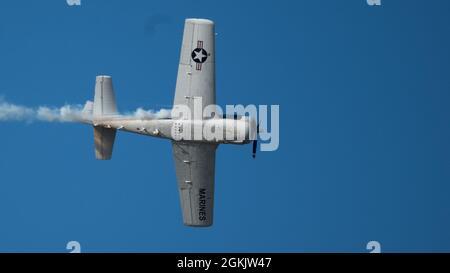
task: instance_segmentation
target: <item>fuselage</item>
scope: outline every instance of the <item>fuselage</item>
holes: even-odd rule
[[[256,138],[256,129],[255,122],[251,119],[245,116],[230,118],[213,118],[200,120],[178,119],[170,119],[172,118],[162,119],[138,118],[123,116],[104,116],[101,118],[93,119],[92,124],[96,127],[103,127],[155,137],[168,139],[176,141],[191,142],[213,143],[222,144],[247,144]]]

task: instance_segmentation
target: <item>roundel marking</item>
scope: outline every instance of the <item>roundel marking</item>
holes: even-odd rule
[[[202,48],[197,48],[192,51],[191,56],[192,60],[197,63],[203,63],[207,60],[208,56],[208,54],[206,50]]]

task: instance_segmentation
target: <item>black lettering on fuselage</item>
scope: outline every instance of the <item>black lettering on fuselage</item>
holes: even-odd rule
[[[201,221],[205,221],[207,220],[206,203],[206,189],[202,188],[200,188],[199,191],[199,220]]]

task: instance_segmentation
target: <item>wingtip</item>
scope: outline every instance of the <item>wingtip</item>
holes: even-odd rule
[[[214,25],[214,22],[212,20],[199,18],[187,18],[186,21],[186,23],[201,24],[210,25]]]
[[[184,225],[189,227],[196,228],[207,228],[212,226],[213,225],[212,223],[204,224],[196,224],[188,223],[184,223]]]

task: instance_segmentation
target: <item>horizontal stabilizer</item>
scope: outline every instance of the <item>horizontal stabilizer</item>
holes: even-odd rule
[[[112,155],[113,147],[114,142],[116,133],[116,129],[107,128],[101,127],[94,127],[94,133],[95,151],[96,159],[103,160],[107,160],[111,159]]]
[[[115,115],[117,114],[117,110],[116,103],[112,81],[112,78],[109,76],[96,76],[95,94],[94,99],[93,114],[94,118],[102,118],[106,116]]]

